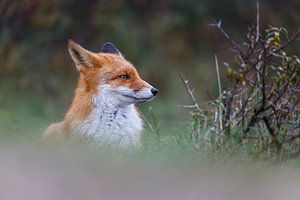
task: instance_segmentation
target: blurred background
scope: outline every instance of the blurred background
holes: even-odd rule
[[[162,129],[171,130],[180,123],[188,119],[188,111],[177,106],[190,103],[178,74],[181,71],[190,82],[200,103],[205,101],[216,95],[217,90],[214,55],[218,55],[221,63],[230,58],[231,53],[228,49],[228,45],[222,37],[213,27],[209,26],[216,19],[222,19],[223,27],[231,33],[236,40],[242,40],[248,26],[255,22],[256,6],[256,1],[232,0],[215,1],[207,0],[177,0],[155,1],[131,0],[126,1],[118,0],[75,0],[71,1],[59,0],[0,0],[0,134],[6,138],[11,138],[19,140],[38,138],[42,132],[50,122],[61,120],[71,101],[76,84],[78,73],[67,51],[67,40],[71,38],[86,48],[92,51],[98,51],[103,43],[107,41],[113,42],[118,48],[138,69],[143,78],[160,90],[158,97],[151,102],[140,105],[145,116],[149,115],[149,108],[156,117]],[[284,26],[292,33],[300,28],[300,0],[260,0],[261,21],[262,25]],[[300,50],[298,44],[294,51]]]
[[[78,73],[68,53],[67,40],[71,38],[89,50],[98,52],[103,42],[112,41],[129,61],[135,65],[143,78],[159,89],[159,95],[152,101],[139,106],[146,117],[160,127],[160,134],[173,137],[188,121],[192,121],[188,110],[178,106],[191,103],[179,76],[180,71],[188,79],[201,106],[204,102],[217,96],[217,78],[215,70],[214,55],[218,56],[222,75],[225,68],[222,63],[233,59],[227,43],[222,36],[210,24],[221,18],[224,29],[231,33],[235,40],[242,41],[248,26],[255,22],[256,12],[256,0],[224,0],[220,1],[204,0],[170,0],[160,1],[126,0],[0,0],[0,195],[0,199],[166,199],[271,199],[299,199],[299,172],[300,160],[295,160],[289,165],[297,170],[288,172],[287,167],[264,162],[255,163],[243,151],[228,155],[222,154],[222,149],[217,149],[218,154],[209,154],[205,157],[192,146],[184,149],[177,140],[164,148],[160,148],[160,143],[153,142],[153,132],[149,131],[143,136],[149,142],[137,158],[133,155],[119,155],[113,152],[83,147],[75,143],[75,149],[64,144],[48,146],[39,142],[40,135],[50,123],[62,120],[71,101],[78,77]],[[265,27],[271,25],[288,28],[290,35],[300,29],[300,0],[260,0],[261,25]],[[289,49],[295,53],[300,51],[299,40]],[[205,164],[203,172],[201,168],[187,167],[193,162],[197,164]],[[270,171],[266,174],[262,167]],[[222,85],[226,86],[224,76]],[[173,162],[180,156],[179,162]],[[226,160],[232,160],[230,166]],[[161,164],[165,159],[167,163]]]

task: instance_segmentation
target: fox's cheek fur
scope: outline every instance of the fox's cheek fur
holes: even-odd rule
[[[101,94],[101,99],[105,98],[106,99],[113,105],[123,106],[135,103],[140,103],[151,100],[154,96],[152,92],[151,91],[152,86],[149,85],[149,87],[145,87],[139,90],[135,90],[131,88],[129,88],[125,86],[113,86],[109,84],[103,84],[105,85],[100,85],[99,91],[100,90],[101,91],[100,96]]]

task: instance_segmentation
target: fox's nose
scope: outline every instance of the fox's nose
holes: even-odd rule
[[[151,91],[154,96],[156,96],[158,92],[158,89],[154,88],[151,88]]]

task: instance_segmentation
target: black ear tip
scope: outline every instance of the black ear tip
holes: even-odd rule
[[[112,48],[113,49],[117,49],[115,45],[111,42],[106,42],[102,45],[101,50],[106,49]]]
[[[105,53],[116,54],[120,54],[120,53],[116,47],[112,42],[105,42],[102,46],[100,50],[100,52]]]
[[[106,42],[102,45],[104,46],[108,45],[115,46],[112,42],[108,41],[109,42]]]

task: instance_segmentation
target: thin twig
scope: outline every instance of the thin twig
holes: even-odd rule
[[[179,73],[179,75],[183,83],[188,94],[190,98],[194,104],[194,106],[199,112],[203,112],[202,111],[198,103],[197,102],[195,96],[194,98],[193,90],[191,90],[188,84],[188,79],[187,81],[182,73]]]
[[[270,53],[266,56],[265,57],[265,58],[262,57],[261,59],[267,59],[271,57],[273,55],[280,52],[280,51],[284,49],[294,41],[298,39],[300,36],[300,30],[295,34],[286,42],[277,49],[274,51]]]
[[[219,99],[220,97],[219,106],[219,127],[220,133],[223,129],[223,118],[222,113],[223,115],[222,108],[222,104],[221,106],[222,100],[222,90],[220,76],[219,68],[218,59],[216,55],[215,56],[215,63],[216,67],[217,77],[219,92]]]
[[[280,47],[279,50],[281,50],[288,46],[290,43],[294,41],[300,37],[300,29],[296,34],[292,36],[289,40]]]
[[[267,117],[263,116],[265,117],[262,118],[269,133],[272,139],[272,143],[274,143],[276,145],[277,149],[277,153],[279,154],[281,150],[282,144],[278,141],[277,136],[274,129],[273,129],[268,120]]]
[[[257,1],[256,4],[257,9],[256,16],[256,38],[255,42],[257,43],[259,41],[260,35],[260,14],[259,5],[259,1]]]
[[[240,55],[243,60],[246,60],[246,58],[240,47],[232,38],[222,27],[221,24],[221,20],[217,21],[214,21],[216,22],[210,25],[213,26],[217,28],[223,35],[228,42],[232,45],[233,49],[234,49],[239,52]]]

